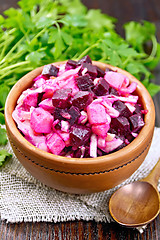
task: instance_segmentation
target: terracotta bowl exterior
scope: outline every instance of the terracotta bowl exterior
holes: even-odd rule
[[[98,66],[104,70],[107,68],[125,75],[130,79],[130,82],[134,81],[138,83],[136,95],[137,93],[144,108],[148,110],[148,112],[145,116],[145,125],[140,132],[137,138],[132,141],[129,145],[118,151],[105,156],[94,158],[85,158],[81,159],[77,158],[68,158],[51,154],[37,148],[28,142],[22,135],[17,128],[15,123],[12,117],[12,113],[16,105],[17,100],[22,92],[23,91],[32,85],[32,80],[41,73],[43,66],[32,71],[20,79],[11,90],[6,101],[5,110],[5,115],[6,127],[9,140],[15,154],[23,166],[37,179],[48,186],[61,191],[79,194],[90,193],[103,191],[111,188],[119,184],[131,176],[144,160],[150,147],[154,130],[155,120],[155,108],[151,97],[146,89],[137,79],[127,72],[121,69],[99,62],[93,62],[93,64]],[[54,63],[55,65],[59,65],[63,62]]]

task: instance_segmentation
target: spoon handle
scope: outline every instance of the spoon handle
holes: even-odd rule
[[[157,185],[160,175],[160,157],[158,161],[152,170],[147,177],[143,178],[142,181],[145,181],[150,183],[154,186],[157,187]]]

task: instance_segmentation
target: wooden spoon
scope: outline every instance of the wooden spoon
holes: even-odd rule
[[[157,185],[160,174],[160,158],[159,160],[153,169],[147,177],[141,180],[124,186],[119,189],[114,193],[110,199],[109,204],[109,210],[111,215],[115,221],[124,226],[131,227],[136,227],[145,225],[152,221],[159,214],[160,210],[160,198],[159,193],[157,189]]]

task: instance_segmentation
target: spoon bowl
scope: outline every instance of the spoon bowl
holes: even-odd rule
[[[154,168],[148,176],[140,181],[134,182],[130,184],[124,186],[118,189],[112,196],[109,202],[109,210],[114,220],[120,224],[124,226],[131,227],[135,227],[142,226],[149,223],[156,218],[159,213],[160,209],[160,200],[159,193],[157,189],[157,184],[160,173],[160,159]]]

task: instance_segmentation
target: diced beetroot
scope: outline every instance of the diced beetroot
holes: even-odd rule
[[[122,102],[118,100],[119,101],[115,101],[113,105],[114,108],[119,112],[119,116],[123,116],[128,118],[128,117],[132,115],[132,114],[127,106]]]
[[[79,148],[75,151],[74,152],[74,158],[81,158],[82,154],[82,152],[80,148]]]
[[[69,114],[68,109],[62,109],[61,111],[61,115],[64,119],[69,120],[71,119],[71,115]]]
[[[65,120],[70,118],[70,116],[67,109],[55,108],[54,111],[54,118],[57,119],[61,120]]]
[[[71,96],[72,90],[73,89],[68,88],[66,89],[59,89],[54,92],[52,98],[52,102],[54,107],[63,108],[63,109],[69,107],[70,105],[70,101],[72,94]]]
[[[71,69],[75,69],[78,65],[78,62],[73,60],[69,60],[66,62],[65,69],[67,70]]]
[[[119,96],[119,94],[117,90],[115,88],[111,87],[110,86],[109,93],[111,95]]]
[[[75,106],[81,110],[86,108],[93,100],[93,96],[92,93],[91,93],[87,91],[80,91],[78,92],[77,92],[71,100],[72,101],[72,105]]]
[[[90,156],[90,150],[89,146],[86,146],[85,149],[84,156],[85,158],[89,158]]]
[[[104,136],[102,137],[107,136],[108,131],[110,128],[110,124],[108,123],[104,123],[102,124],[92,125],[92,132],[99,136]]]
[[[105,107],[98,103],[94,103],[94,100],[89,106],[88,104],[87,111],[88,119],[90,124],[102,124],[108,122],[108,117],[106,112]]]
[[[85,75],[76,77],[75,80],[76,83],[79,89],[83,91],[87,91],[91,89],[94,85],[93,81],[88,74]]]
[[[69,120],[67,121],[71,124],[69,125],[72,125],[77,122],[77,121],[81,114],[79,109],[77,107],[73,106],[71,106],[71,107],[68,111],[68,112],[70,115],[71,116]]]
[[[83,63],[88,63],[92,64],[92,62],[91,58],[87,55],[85,56],[78,61],[78,65],[81,65]]]
[[[126,136],[126,141],[127,139],[129,143],[130,142],[135,138],[133,133],[133,136],[132,133],[133,132],[126,134],[125,138]]]
[[[86,147],[82,146],[79,146],[79,148],[77,150],[73,151],[73,157],[78,158],[83,158],[85,154],[86,150]]]
[[[135,114],[129,117],[129,119],[131,123],[131,128],[133,132],[137,132],[138,131],[144,126],[144,122],[141,114],[137,113],[138,114]]]
[[[107,94],[109,89],[109,85],[107,81],[103,78],[101,78],[95,86],[93,90],[94,93],[98,96],[102,96]]]
[[[139,103],[135,104],[135,109],[134,113],[137,113],[135,114],[140,113],[141,113],[142,108],[141,104],[137,104]]]
[[[60,120],[57,124],[53,125],[52,124],[52,129],[55,130],[61,130],[61,122]],[[58,119],[57,118],[57,120],[58,120]]]
[[[86,73],[87,73],[92,77],[94,78],[97,77],[97,70],[96,66],[93,65],[89,63],[83,63],[81,69],[82,73],[84,69],[86,69]]]
[[[59,69],[59,68],[55,66],[52,64],[47,64],[49,65],[45,65],[42,72],[42,75],[53,76],[57,77]]]
[[[91,129],[88,127],[81,125],[73,125],[70,130],[70,134],[71,146],[76,146],[76,147],[84,145],[88,142],[91,134]]]
[[[47,146],[52,153],[56,155],[59,155],[64,148],[65,148],[65,144],[63,140],[57,133],[53,133],[47,140]]]
[[[104,77],[105,73],[105,71],[104,71],[97,66],[96,65],[97,71],[97,77]]]
[[[42,100],[44,92],[40,92],[42,93],[38,93],[37,103],[37,107],[39,104]]]
[[[48,112],[43,109],[44,108],[39,107],[37,108],[36,108],[32,111],[31,115],[31,119],[30,123],[33,130],[38,133],[49,133],[51,130],[52,124],[54,119],[52,115]]]
[[[122,116],[116,118],[112,118],[111,124],[111,128],[112,128],[122,135],[126,135],[126,133],[130,132],[130,124],[127,118]]]

